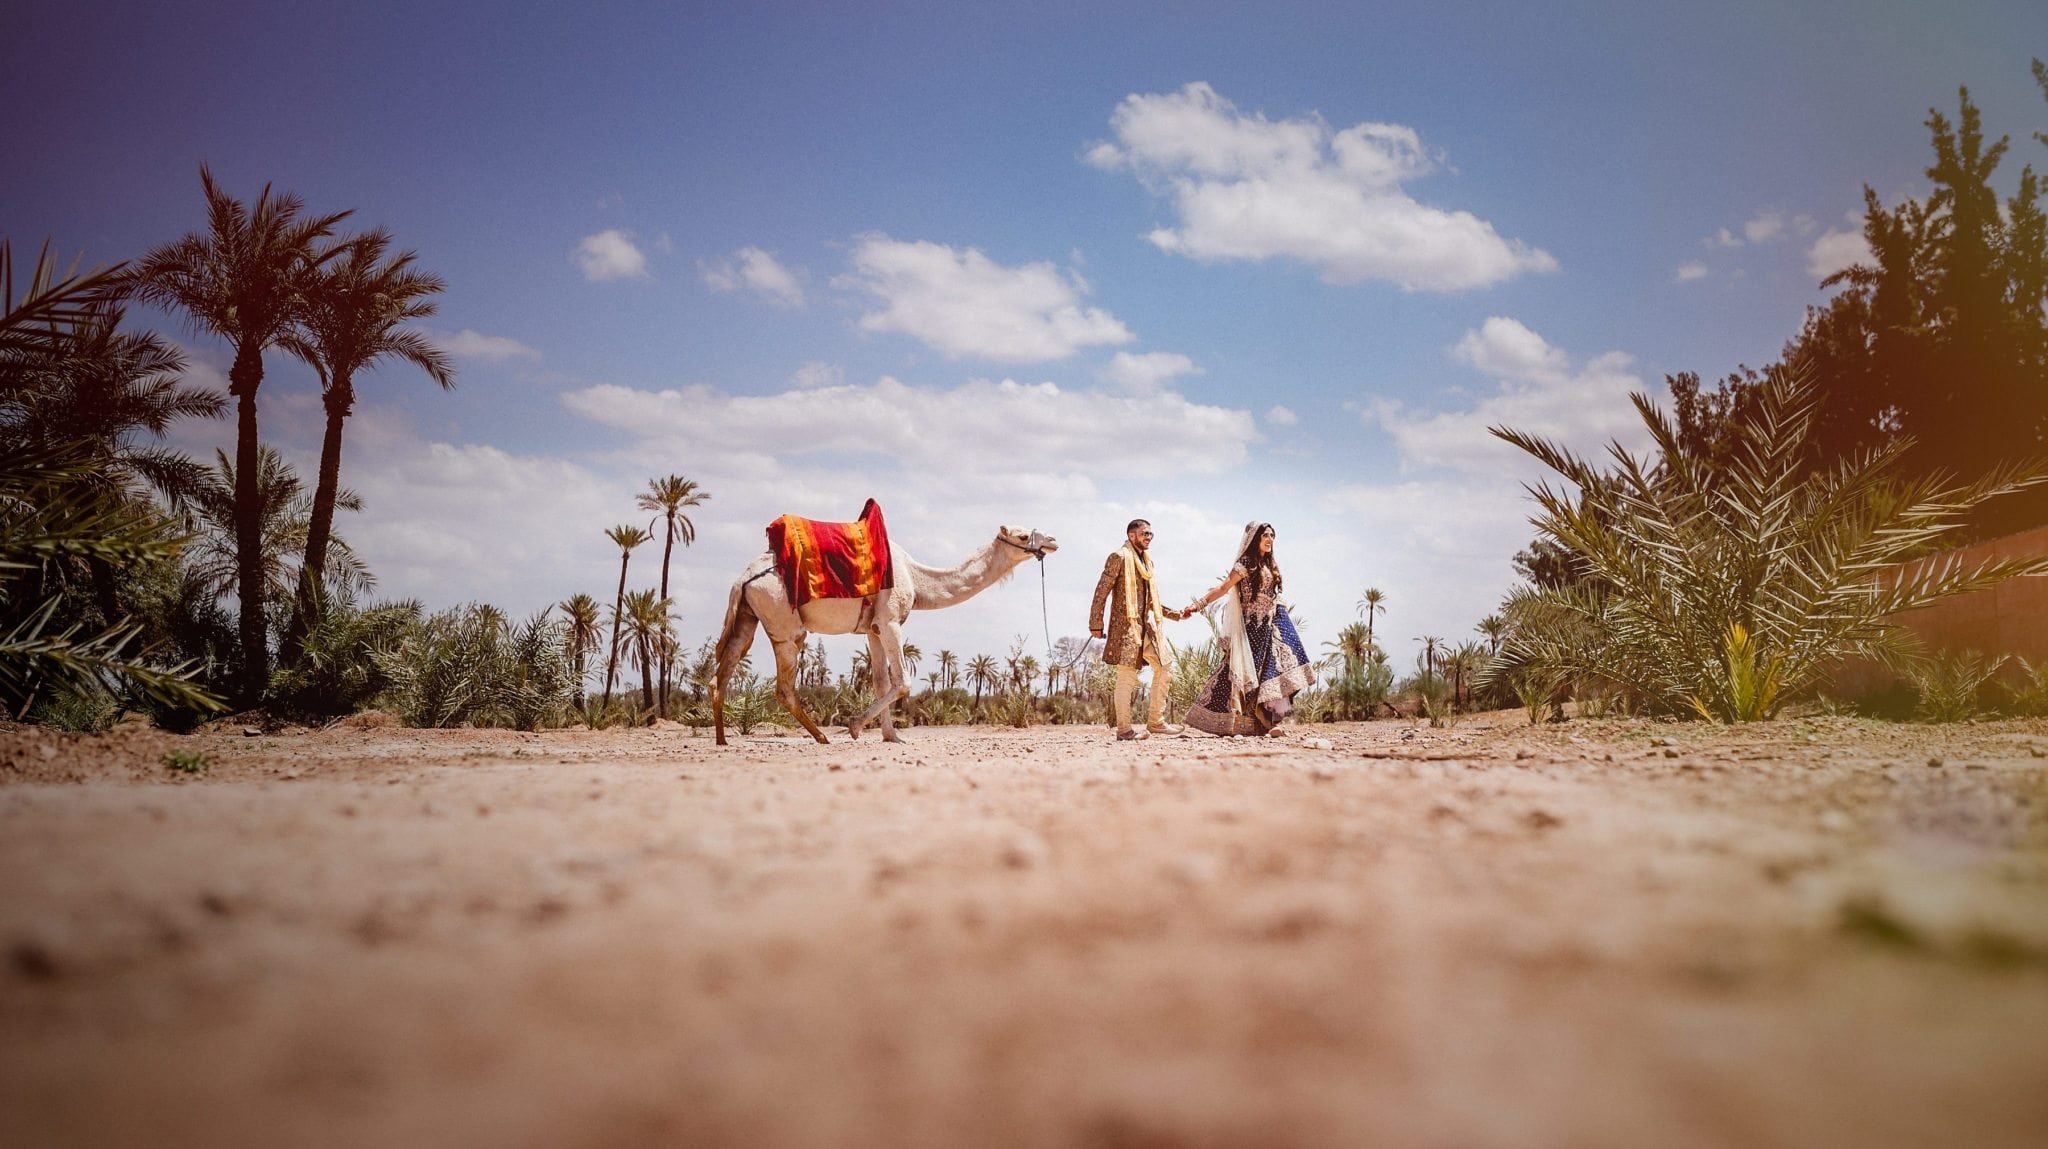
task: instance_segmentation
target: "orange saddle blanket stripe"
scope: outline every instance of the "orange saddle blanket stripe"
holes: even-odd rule
[[[799,608],[816,598],[860,598],[893,587],[893,564],[882,509],[871,497],[855,522],[831,522],[812,520],[793,515],[783,515],[767,527],[767,539],[778,572],[792,605]]]

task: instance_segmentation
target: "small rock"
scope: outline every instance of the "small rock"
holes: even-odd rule
[[[1563,819],[1545,810],[1539,808],[1528,813],[1523,820],[1530,829],[1541,831],[1563,825]]]
[[[1675,759],[1680,757],[1679,751],[1671,748],[1666,748],[1663,752],[1663,756],[1668,759]]]
[[[1514,756],[1516,761],[1527,760],[1533,756],[1529,750],[1518,750]],[[1608,759],[1611,760],[1611,754]]]
[[[2033,746],[2029,748],[2031,756],[2035,758],[2048,758],[2048,748],[2044,748],[2040,746]]]
[[[1668,747],[1675,747],[1678,743],[1675,737],[1668,736],[1657,739],[1654,744],[1659,746]]]
[[[1215,879],[1220,872],[1221,864],[1215,856],[1204,853],[1190,853],[1174,860],[1167,867],[1168,876],[1174,880],[1190,886],[1205,884]]]
[[[242,732],[243,736],[248,737],[261,737],[263,733],[261,727],[250,727],[243,727]]]
[[[1329,751],[1334,749],[1334,742],[1326,738],[1310,738],[1304,740],[1304,745],[1309,748],[1317,750]]]
[[[1926,761],[1926,767],[1934,769],[1938,769],[1943,767],[1944,763],[1943,759],[1937,756],[1931,756]]]
[[[9,955],[10,964],[16,974],[28,980],[43,982],[55,980],[59,975],[59,967],[53,955],[41,945],[33,941],[21,941],[12,946]]]
[[[1050,850],[1042,839],[1030,834],[1021,834],[1013,837],[1005,843],[1001,855],[1001,861],[1006,867],[1014,869],[1029,869],[1044,864]]]

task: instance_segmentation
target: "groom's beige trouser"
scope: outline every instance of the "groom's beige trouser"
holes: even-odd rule
[[[1173,670],[1171,660],[1163,654],[1160,643],[1155,639],[1149,638],[1143,642],[1142,659],[1152,667],[1153,673],[1148,696],[1148,725],[1163,724]],[[1118,732],[1131,729],[1130,713],[1132,697],[1140,668],[1118,665],[1116,673],[1114,712]]]

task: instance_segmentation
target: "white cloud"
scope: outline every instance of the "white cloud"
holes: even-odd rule
[[[1616,438],[1634,449],[1645,443],[1641,422],[1627,396],[1644,388],[1641,379],[1630,371],[1632,357],[1617,350],[1598,355],[1573,369],[1566,354],[1514,319],[1494,317],[1451,348],[1451,356],[1497,379],[1498,389],[1463,410],[1417,411],[1398,401],[1380,399],[1361,406],[1363,421],[1384,428],[1395,441],[1403,470],[1442,468],[1499,479],[1531,476],[1538,467],[1527,455],[1489,434],[1489,427],[1503,426],[1562,443],[1582,453],[1596,452]]]
[[[629,278],[642,278],[647,276],[646,259],[643,253],[635,246],[629,233],[618,229],[609,229],[582,239],[573,257],[587,280],[593,282]]]
[[[1860,230],[1843,230],[1829,229],[1816,239],[1807,254],[1807,267],[1810,274],[1818,281],[1856,264],[1874,262],[1874,256],[1865,237]]]
[[[1118,352],[1100,373],[1100,378],[1136,393],[1151,393],[1180,376],[1201,373],[1200,368],[1187,355],[1170,352],[1152,352],[1141,354]]]
[[[1765,210],[1743,224],[1743,236],[1751,244],[1768,242],[1778,238],[1785,233],[1786,221],[1781,213]]]
[[[805,295],[798,276],[785,267],[770,252],[748,245],[739,249],[729,258],[710,263],[699,262],[699,270],[704,282],[713,290],[723,293],[749,290],[780,306],[796,307],[804,305]]]
[[[1550,345],[1539,335],[1517,320],[1504,317],[1490,317],[1477,330],[1469,330],[1450,351],[1455,360],[1466,363],[1487,374],[1509,379],[1550,383],[1561,382],[1566,376],[1568,361],[1563,351]]]
[[[1276,426],[1293,426],[1298,424],[1299,418],[1294,411],[1284,405],[1276,405],[1268,410],[1265,417],[1268,424]]]
[[[1546,252],[1499,236],[1490,224],[1465,211],[1450,211],[1421,204],[1400,186],[1435,167],[1412,127],[1366,122],[1335,132],[1318,117],[1272,121],[1260,114],[1245,114],[1205,83],[1191,83],[1175,93],[1128,96],[1110,117],[1116,141],[1095,144],[1083,155],[1087,162],[1106,169],[1127,168],[1173,202],[1180,226],[1154,230],[1149,237],[1156,246],[1200,260],[1293,259],[1318,268],[1327,283],[1387,280],[1407,290],[1449,291],[1488,286],[1525,272],[1554,270],[1557,262]]]
[[[938,243],[898,241],[878,234],[862,237],[852,256],[853,272],[834,283],[875,296],[884,306],[859,318],[863,331],[905,333],[950,357],[978,357],[1000,362],[1033,363],[1063,359],[1086,347],[1131,342],[1133,334],[1107,311],[1081,306],[1086,283],[1046,262],[1004,268],[974,248],[959,250]]]
[[[1675,272],[1675,279],[1679,282],[1687,282],[1705,278],[1711,273],[1706,264],[1698,261],[1692,261],[1680,265]]]
[[[463,358],[497,361],[520,358],[539,360],[542,356],[539,350],[508,337],[489,335],[468,329],[453,333],[435,333],[432,338],[440,348],[452,355]]]
[[[1240,464],[1257,433],[1248,412],[1197,404],[1171,391],[1142,397],[1062,389],[1053,383],[973,380],[952,388],[915,388],[886,376],[871,385],[838,384],[766,395],[730,394],[703,386],[652,392],[604,384],[565,395],[571,411],[684,457],[736,459],[767,475],[789,460],[823,457],[883,462],[940,476],[954,490],[992,482],[1007,487],[1021,476],[1135,477],[1160,473],[1215,473]]]
[[[845,373],[841,367],[821,361],[808,361],[801,366],[793,374],[790,381],[793,386],[805,389],[837,385],[843,383]]]

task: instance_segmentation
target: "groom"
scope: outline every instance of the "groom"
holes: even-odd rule
[[[1109,555],[1094,594],[1089,624],[1092,636],[1106,639],[1103,660],[1116,667],[1115,717],[1118,740],[1130,740],[1138,737],[1131,724],[1130,705],[1139,670],[1147,663],[1153,668],[1148,704],[1148,731],[1155,734],[1178,734],[1182,728],[1163,721],[1172,674],[1172,661],[1160,632],[1160,618],[1179,620],[1185,616],[1181,611],[1162,607],[1154,585],[1149,546],[1154,534],[1147,519],[1133,519],[1127,526],[1127,543]],[[1104,629],[1105,603],[1109,607],[1108,629]]]

